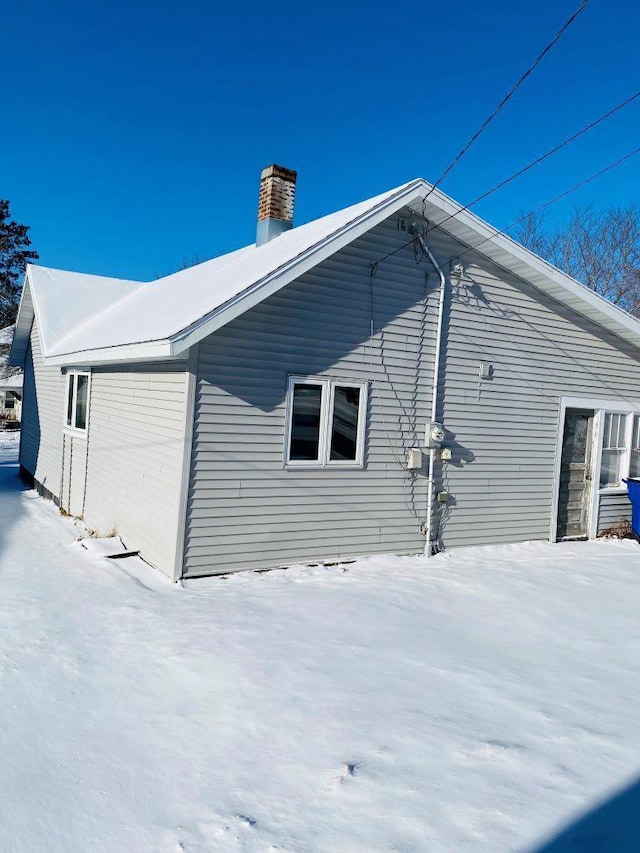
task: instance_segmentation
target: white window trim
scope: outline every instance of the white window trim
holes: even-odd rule
[[[65,386],[64,409],[63,417],[64,431],[69,434],[81,437],[86,437],[88,429],[89,419],[89,411],[91,387],[91,372],[86,370],[68,370],[65,375]],[[87,400],[86,425],[83,429],[75,426],[76,417],[77,395],[77,376],[85,376],[88,378],[87,389]],[[71,414],[71,424],[68,423],[67,419],[69,392],[69,387],[72,382],[74,386],[72,411]]]
[[[301,376],[288,376],[284,453],[284,467],[288,469],[362,469],[364,465],[364,453],[368,404],[368,382],[319,377]],[[322,387],[321,395],[319,443],[319,460],[291,460],[289,456],[291,440],[294,386],[302,384],[318,385]],[[358,424],[356,440],[356,460],[330,460],[331,428],[333,417],[335,395],[333,390],[336,386],[360,389],[358,415]]]
[[[596,482],[599,495],[606,495],[627,494],[627,488],[624,484],[612,486],[599,486],[600,472],[603,448],[603,439],[605,415],[614,411],[611,409],[603,409],[597,412],[598,421],[597,438],[598,442],[597,447],[598,452],[597,469],[597,478]],[[640,408],[634,408],[628,411],[624,411],[612,412],[617,414],[622,414],[626,417],[625,428],[625,446],[622,450],[620,466],[621,470],[629,475],[631,460],[633,428],[634,416],[640,416]]]
[[[550,533],[550,542],[556,542],[559,489],[559,482],[564,424],[566,409],[590,409],[594,411],[594,419],[591,462],[592,466],[592,491],[587,523],[588,536],[592,540],[597,534],[597,526],[600,497],[608,495],[621,495],[627,492],[626,486],[601,488],[599,484],[602,453],[602,443],[605,412],[618,412],[626,414],[640,414],[640,399],[633,401],[609,400],[593,398],[571,397],[561,397],[560,401],[554,472],[554,485]],[[629,462],[631,450],[631,439],[628,443]],[[632,425],[634,418],[628,418]]]

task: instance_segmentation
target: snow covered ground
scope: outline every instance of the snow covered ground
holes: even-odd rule
[[[0,437],[0,850],[15,853],[165,853],[225,851],[296,853],[414,853],[530,851],[638,851],[638,789],[616,795],[640,774],[640,548],[634,543],[536,544],[469,550],[435,558],[375,558],[340,567],[303,567],[171,585],[135,558],[111,562],[75,540],[79,529],[16,480],[16,436]]]

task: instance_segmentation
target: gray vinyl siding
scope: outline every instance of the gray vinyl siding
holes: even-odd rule
[[[289,564],[298,560],[333,559],[383,552],[416,553],[425,545],[420,527],[425,518],[426,494],[424,476],[406,473],[403,463],[409,448],[420,445],[429,408],[433,363],[437,278],[426,279],[427,267],[415,265],[413,253],[405,251],[388,264],[382,264],[371,282],[370,267],[381,255],[407,241],[393,221],[377,228],[199,344],[191,477],[186,531],[185,572],[192,575]],[[370,382],[364,469],[285,470],[283,463],[287,381],[290,374]],[[372,317],[376,334],[370,336]]]
[[[65,380],[59,367],[45,366],[42,362],[42,354],[37,322],[33,322],[25,360],[24,377],[24,395],[20,450],[20,463],[34,478],[39,484],[57,500],[60,496],[62,468],[62,446],[65,390]]]
[[[74,517],[82,517],[83,513],[86,479],[88,443],[86,435],[74,435],[64,431],[62,440],[63,442],[62,463],[61,494],[60,503],[64,510]]]
[[[552,505],[560,400],[561,396],[632,401],[640,397],[640,353],[626,343],[473,252],[465,256],[468,280],[452,285],[445,331],[447,361],[440,392],[449,444],[453,446],[454,463],[439,467],[440,481],[453,496],[452,503],[445,511],[441,526],[442,543],[447,547],[549,538],[552,525]],[[459,245],[436,231],[431,241],[438,257],[446,260],[460,251]],[[491,362],[494,371],[492,380],[479,380],[479,362]]]
[[[424,425],[429,420],[439,280],[426,259],[415,254],[392,218],[209,337],[198,345],[183,571],[190,576],[386,552],[411,553],[423,550],[427,495],[427,453],[420,472],[405,471],[408,449],[423,445]],[[439,390],[439,412],[454,459],[437,465],[437,487],[450,495],[447,505],[438,504],[438,537],[443,548],[549,538],[552,527],[554,481],[561,396],[637,402],[640,388],[640,352],[472,251],[465,255],[465,279],[450,282],[443,334],[444,363]],[[92,371],[87,438],[63,433],[65,381],[60,369],[43,367],[36,327],[26,356],[21,463],[39,482],[98,533],[118,532],[126,544],[171,577],[182,546],[181,490],[185,474],[185,441],[191,428],[186,364],[97,368]],[[364,468],[287,469],[283,464],[287,382],[290,374],[369,383]],[[447,273],[450,260],[467,249],[437,228],[427,239]],[[630,513],[625,496],[605,495],[599,508],[598,530]],[[480,361],[493,365],[492,379],[479,379]]]
[[[419,528],[426,516],[426,464],[416,477],[403,470],[407,449],[422,444],[424,424],[429,418],[438,280],[424,259],[417,265],[411,245],[380,264],[373,279],[374,334],[371,338],[371,265],[407,239],[395,230],[395,217],[200,343],[192,461],[185,544],[185,573],[193,575],[382,552],[420,552],[425,544]],[[439,412],[447,430],[446,446],[452,447],[453,461],[437,465],[437,487],[451,495],[447,505],[438,505],[438,535],[443,548],[549,538],[552,527],[553,488],[561,396],[635,400],[640,383],[640,354],[627,344],[472,251],[465,255],[466,278],[449,284],[443,343],[446,356],[439,391]],[[293,374],[370,381],[365,470],[284,470],[283,461],[287,375]],[[427,239],[443,267],[467,248],[438,228]],[[482,361],[493,364],[493,378],[480,381],[479,366]],[[426,310],[421,301],[428,273]]]
[[[626,493],[622,494],[617,494],[601,495],[600,500],[598,523],[598,534],[605,530],[617,525],[617,523],[624,520],[631,521],[631,504]]]
[[[90,393],[87,469],[83,513],[87,525],[101,534],[118,532],[128,549],[139,550],[145,559],[166,574],[173,578],[179,525],[184,440],[187,411],[187,374],[184,361],[180,363],[93,369]]]
[[[92,369],[87,434],[83,436],[64,431],[66,381],[60,367],[43,366],[37,326],[34,322],[25,361],[23,418],[20,454],[21,465],[72,515],[84,518],[90,529],[101,535],[119,533],[128,548],[139,550],[145,559],[173,578],[178,542],[184,441],[187,412],[187,376],[185,363]]]

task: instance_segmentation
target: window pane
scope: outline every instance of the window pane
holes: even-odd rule
[[[86,429],[87,402],[88,382],[88,376],[84,375],[77,375],[76,398],[75,426],[78,429]]]
[[[573,417],[565,423],[562,454],[563,463],[584,463],[586,458],[588,433],[589,429],[589,417],[585,416],[581,417]]]
[[[635,414],[633,424],[632,441],[630,461],[630,470],[629,475],[634,478],[640,478],[640,417]]]
[[[600,487],[621,485],[621,474],[620,469],[623,457],[623,450],[603,450],[602,457],[600,475]]]
[[[317,461],[319,457],[319,445],[322,397],[322,386],[310,384],[295,384],[293,392],[291,431],[289,459],[293,461]]]
[[[619,448],[619,436],[620,414],[613,414],[612,417],[611,435],[610,448]]]
[[[603,434],[603,449],[625,449],[626,445],[626,434],[627,416],[619,413],[606,413],[605,416]]]
[[[71,426],[72,422],[73,396],[74,375],[70,373],[68,377],[67,400],[67,417],[66,421],[68,426]]]
[[[357,445],[358,417],[361,388],[334,386],[334,403],[331,436],[330,460],[346,460],[355,461],[357,457]]]
[[[603,448],[607,449],[610,448],[615,448],[616,444],[617,429],[616,418],[615,414],[611,413],[605,413],[605,426],[603,438]]]

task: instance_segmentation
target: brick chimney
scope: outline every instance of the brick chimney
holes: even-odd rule
[[[258,247],[284,232],[292,228],[293,218],[295,187],[297,175],[296,171],[273,164],[262,170],[261,177],[258,210],[258,218],[256,242]]]

